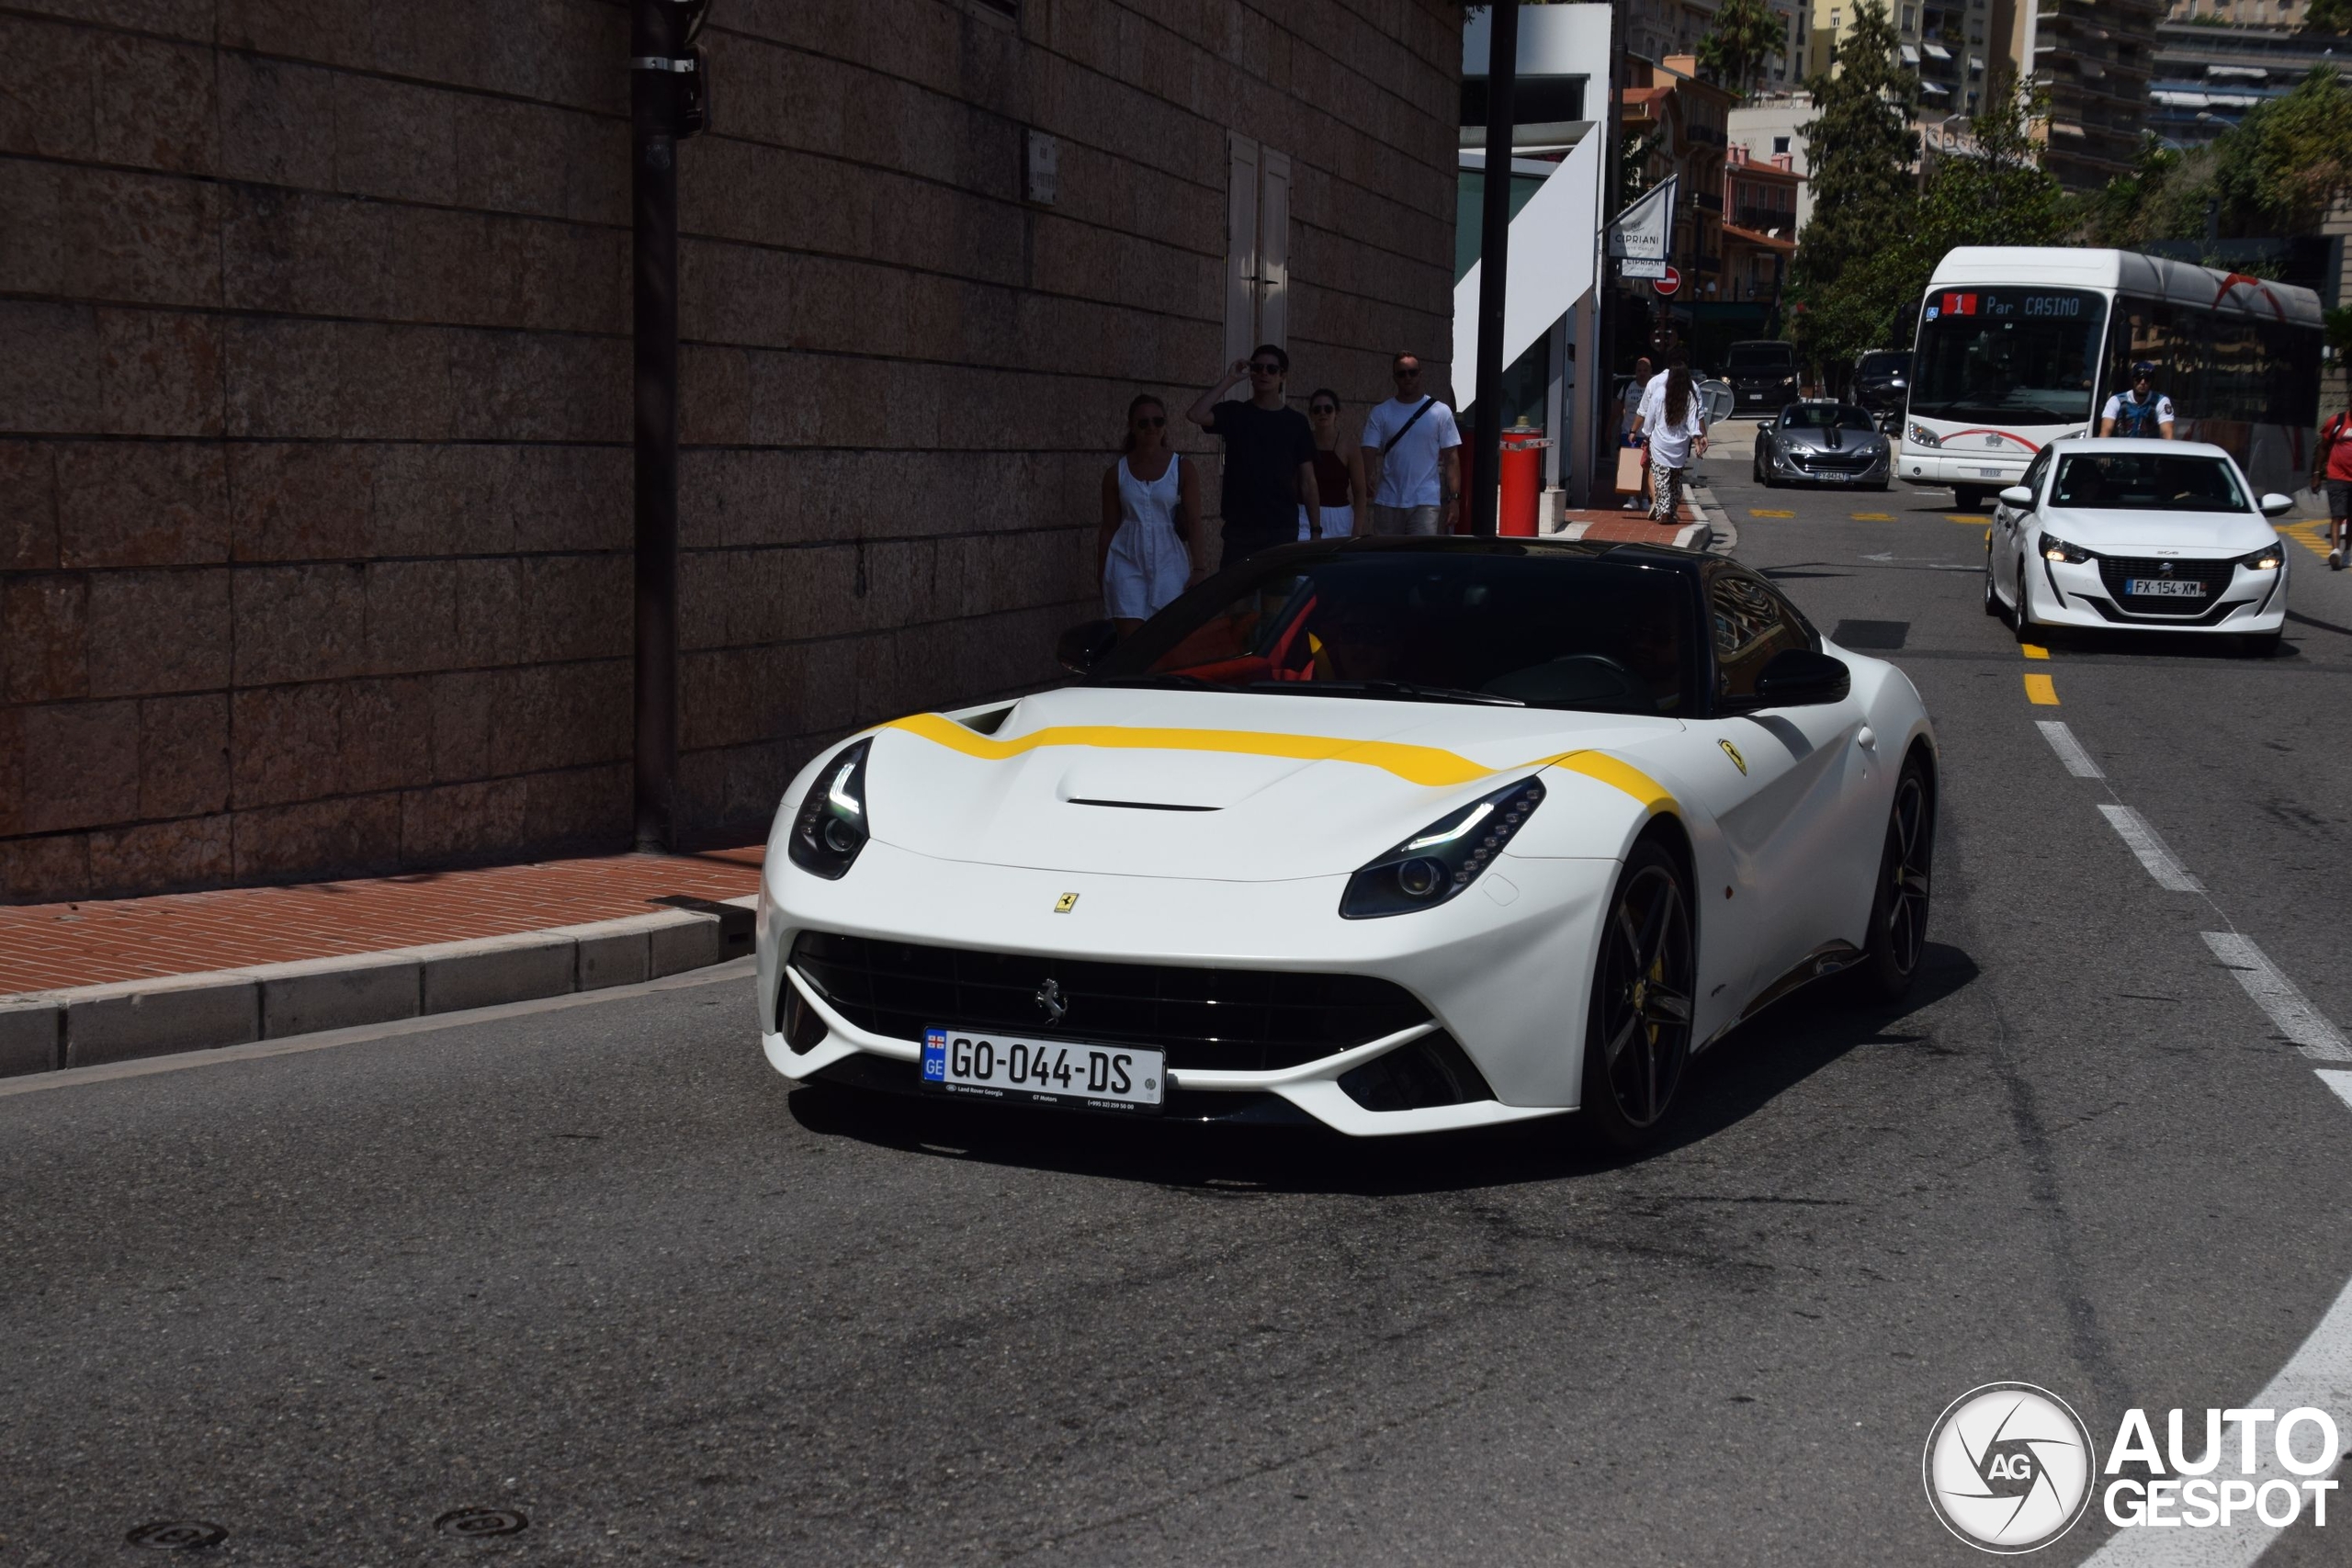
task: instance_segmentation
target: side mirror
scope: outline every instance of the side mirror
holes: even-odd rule
[[[1844,662],[1832,656],[1808,649],[1790,649],[1773,657],[1756,679],[1755,706],[1764,708],[1822,705],[1843,700],[1850,690],[1850,671]]]
[[[1080,624],[1066,630],[1057,642],[1056,660],[1065,669],[1076,674],[1087,674],[1116,644],[1119,637],[1114,624],[1106,618]]]
[[[2034,492],[2030,488],[2023,485],[2013,485],[1999,491],[1998,499],[2004,503],[2020,509],[2031,509],[2035,502]]]
[[[2278,517],[2293,508],[2294,502],[2289,495],[2274,492],[2264,495],[2259,504],[2259,511],[2267,517]]]

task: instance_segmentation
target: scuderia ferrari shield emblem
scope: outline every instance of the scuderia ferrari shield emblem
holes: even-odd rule
[[[1735,744],[1727,739],[1721,739],[1718,743],[1722,750],[1738,769],[1744,777],[1747,772],[1747,767],[1740,751]]]
[[[1059,896],[1056,903],[1054,912],[1057,914],[1068,914],[1073,911],[1080,897],[1077,892],[1067,892]]]

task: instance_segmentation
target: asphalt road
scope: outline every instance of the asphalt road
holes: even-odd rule
[[[1941,730],[1946,773],[1929,968],[1905,1006],[1876,1009],[1833,989],[1792,998],[1702,1059],[1671,1146],[1631,1164],[1590,1153],[1564,1122],[1472,1142],[1351,1144],[1320,1135],[938,1115],[789,1091],[760,1061],[741,974],[387,1032],[335,1047],[0,1093],[0,1563],[146,1562],[125,1533],[153,1522],[210,1520],[229,1532],[206,1560],[239,1563],[1955,1563],[1982,1561],[1934,1521],[1921,1495],[1920,1444],[1948,1402],[1986,1381],[2027,1380],[2073,1401],[2104,1445],[2124,1407],[2240,1405],[2286,1362],[2352,1276],[2352,1113],[2249,998],[2200,933],[2251,937],[2330,1019],[2352,1023],[2342,926],[2352,750],[2352,578],[2297,558],[2288,650],[2259,663],[2211,647],[2098,642],[2030,662],[1978,604],[1983,525],[1948,520],[1948,496],[1761,493],[1724,461],[1713,475],[1750,560],[1828,629],[1864,621],[1919,684]],[[2208,891],[2166,892],[2108,824],[2101,804],[2134,809]],[[461,1539],[435,1522],[458,1508],[511,1510],[519,1533]],[[2034,721],[2063,720],[2107,776],[2070,775]],[[2265,1562],[2345,1562],[2327,1533],[2298,1528]],[[2096,1511],[2042,1561],[2081,1562],[2112,1532]],[[2026,672],[2051,675],[2059,705],[2028,703]]]

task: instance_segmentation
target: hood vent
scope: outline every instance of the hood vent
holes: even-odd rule
[[[1070,797],[1066,803],[1074,805],[1116,808],[1186,812],[1204,812],[1221,809],[1217,807],[1100,798]]]

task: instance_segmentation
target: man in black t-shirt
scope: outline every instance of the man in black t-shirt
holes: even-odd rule
[[[1221,565],[1230,566],[1259,551],[1297,539],[1299,511],[1305,507],[1312,537],[1322,536],[1319,492],[1314,474],[1315,443],[1307,419],[1283,400],[1289,357],[1280,346],[1262,344],[1246,360],[1234,362],[1224,379],[1204,391],[1186,412],[1193,423],[1223,439],[1225,451],[1221,493],[1223,547]],[[1253,393],[1248,401],[1223,399],[1223,394],[1246,378]]]

